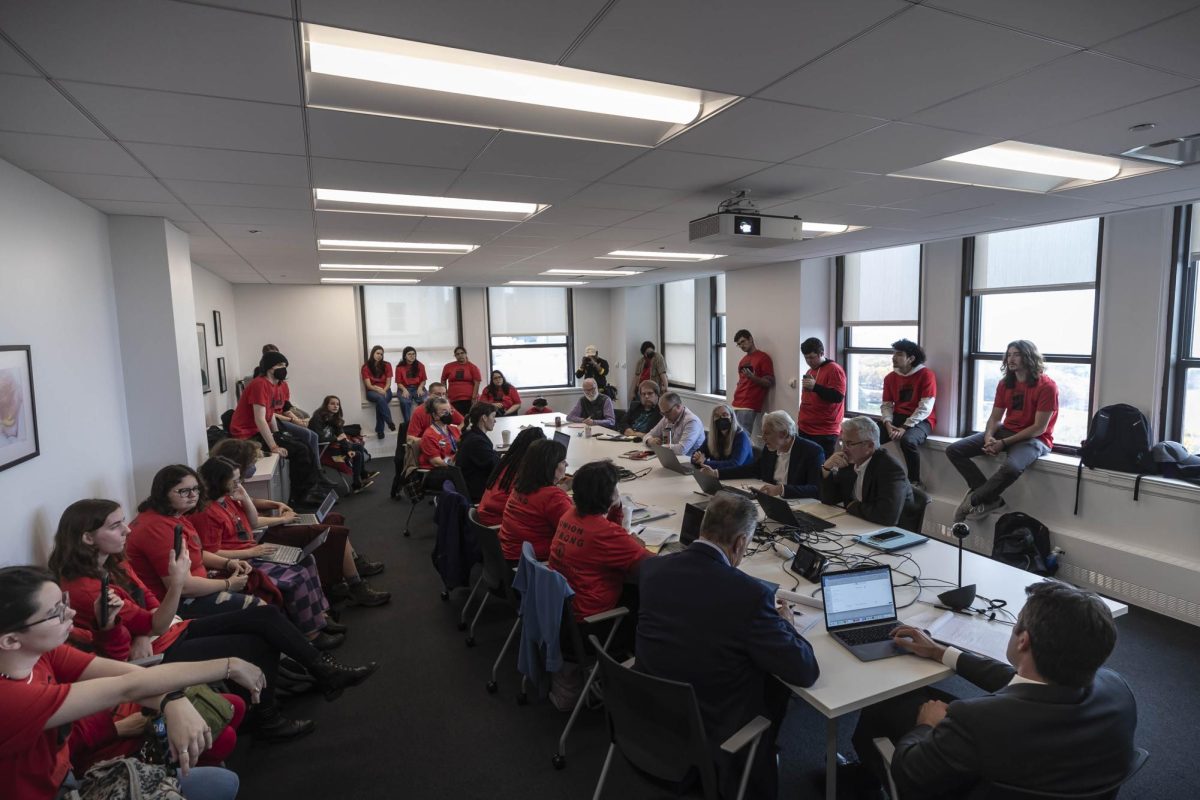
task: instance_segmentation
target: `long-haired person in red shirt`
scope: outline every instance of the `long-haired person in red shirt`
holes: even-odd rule
[[[484,388],[479,397],[479,402],[491,403],[501,409],[502,415],[515,415],[520,414],[522,401],[518,392],[507,380],[503,373],[499,370],[493,370],[489,384]]]
[[[417,350],[411,346],[406,346],[402,352],[402,360],[396,366],[395,371],[398,399],[402,409],[405,421],[411,421],[414,405],[423,403],[427,396],[426,386],[427,374],[425,366],[417,357]]]
[[[482,524],[489,526],[497,526],[501,524],[504,510],[512,490],[522,460],[531,444],[546,439],[545,434],[541,426],[525,428],[520,432],[487,478],[483,495],[476,509],[477,517]]]
[[[554,440],[544,439],[532,443],[521,462],[514,485],[503,515],[499,536],[504,557],[514,563],[519,559],[523,542],[530,541],[538,559],[544,561],[548,556],[551,541],[561,519],[573,506],[571,500],[560,484],[565,483],[567,464],[565,447]]]
[[[384,425],[391,431],[396,431],[390,408],[390,402],[393,396],[391,389],[393,381],[393,368],[384,358],[384,349],[377,344],[371,350],[366,362],[361,369],[361,377],[365,387],[367,399],[375,405],[376,411],[375,431],[379,439],[384,438]]]
[[[459,346],[454,349],[455,361],[445,364],[441,374],[441,382],[446,385],[448,398],[455,409],[462,415],[467,414],[473,401],[477,397],[481,380],[481,373],[478,367],[470,362],[465,347]]]
[[[84,653],[66,645],[76,615],[68,598],[46,570],[26,566],[0,567],[0,785],[9,800],[52,800],[73,787],[68,737],[63,735],[63,726],[129,702],[160,710],[165,720],[170,753],[179,766],[186,795],[190,778],[203,783],[195,787],[197,796],[231,798],[236,795],[237,778],[216,767],[193,769],[212,742],[210,727],[179,691],[190,685],[227,680],[243,688],[256,703],[267,684],[262,670],[247,661],[233,657],[144,668]]]
[[[920,470],[921,464],[919,448],[926,440],[936,422],[935,406],[937,387],[935,374],[925,366],[926,352],[916,343],[902,338],[892,344],[892,371],[885,376],[882,395],[880,427],[882,437],[898,442],[906,463],[908,478],[914,487],[923,489]]]

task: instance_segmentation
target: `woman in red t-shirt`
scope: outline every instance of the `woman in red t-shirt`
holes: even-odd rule
[[[5,797],[14,800],[50,800],[57,796],[71,768],[68,740],[61,734],[60,727],[129,702],[160,708],[166,724],[168,744],[186,784],[188,775],[212,743],[211,730],[180,691],[190,685],[228,680],[244,688],[255,703],[266,685],[261,669],[235,656],[198,662],[166,664],[144,668],[87,654],[66,645],[76,615],[67,597],[48,572],[37,567],[0,567],[0,635],[6,642],[0,653],[0,783]],[[220,773],[195,773],[194,780],[217,777],[219,783],[237,784]]]
[[[425,365],[418,360],[416,348],[409,346],[402,351],[402,361],[396,365],[395,374],[399,401],[403,411],[405,421],[411,421],[414,406],[423,403],[428,395],[426,389],[427,375]]]
[[[459,427],[452,422],[453,417],[449,403],[445,398],[434,398],[427,402],[431,412],[431,423],[422,434],[419,445],[418,468],[428,471],[423,482],[427,490],[441,491],[444,481],[451,481],[459,493],[469,498],[470,493],[462,473],[455,464],[458,446],[461,436]]]
[[[501,371],[493,370],[490,381],[479,396],[479,401],[496,405],[500,408],[503,415],[516,415],[521,413],[521,399],[516,389],[507,380]]]
[[[396,431],[390,408],[390,402],[393,396],[391,389],[393,378],[392,366],[384,358],[384,349],[376,344],[371,350],[367,360],[361,369],[361,377],[365,387],[367,399],[376,406],[376,418],[375,431],[379,439],[384,438],[384,425],[391,431]]]
[[[519,559],[523,542],[529,541],[533,546],[536,557],[543,561],[547,558],[551,540],[562,516],[572,508],[572,503],[560,484],[566,485],[566,448],[554,440],[544,439],[532,443],[521,462],[511,495],[505,506],[499,537],[504,558],[514,563]]]
[[[454,408],[464,416],[468,413],[471,405],[478,394],[481,381],[481,373],[478,367],[469,361],[467,351],[460,346],[454,349],[455,361],[445,364],[441,374],[441,382],[447,386],[447,397]]]
[[[540,426],[527,428],[519,433],[488,477],[483,495],[476,509],[476,516],[482,524],[491,527],[499,526],[522,460],[530,445],[534,442],[545,439],[545,432]]]

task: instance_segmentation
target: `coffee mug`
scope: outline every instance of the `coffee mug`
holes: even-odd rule
[[[506,429],[501,432],[501,436],[503,445],[508,446],[510,442],[511,436],[511,431]]]

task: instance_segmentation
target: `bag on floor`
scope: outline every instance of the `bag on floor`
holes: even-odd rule
[[[1014,567],[1045,576],[1051,576],[1057,572],[1057,557],[1052,553],[1049,528],[1035,518],[1022,512],[1008,512],[996,521],[991,558]]]
[[[1078,514],[1080,485],[1083,467],[1138,474],[1134,487],[1134,501],[1139,499],[1141,477],[1154,469],[1150,454],[1152,443],[1150,425],[1145,415],[1135,407],[1125,404],[1114,404],[1100,408],[1090,421],[1087,437],[1080,445],[1080,464],[1077,469],[1076,495],[1074,513]]]

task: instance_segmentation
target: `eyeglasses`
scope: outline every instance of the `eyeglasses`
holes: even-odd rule
[[[853,441],[843,440],[843,447],[852,447],[863,444],[867,443],[867,440],[863,440]]]
[[[185,487],[172,490],[173,493],[181,497],[185,497],[198,496],[200,489],[199,485],[194,487]]]
[[[44,618],[24,626],[17,630],[26,630],[42,623],[53,621],[64,622],[71,608],[69,601],[69,593],[65,590],[62,594],[61,602],[54,607],[48,616]]]

